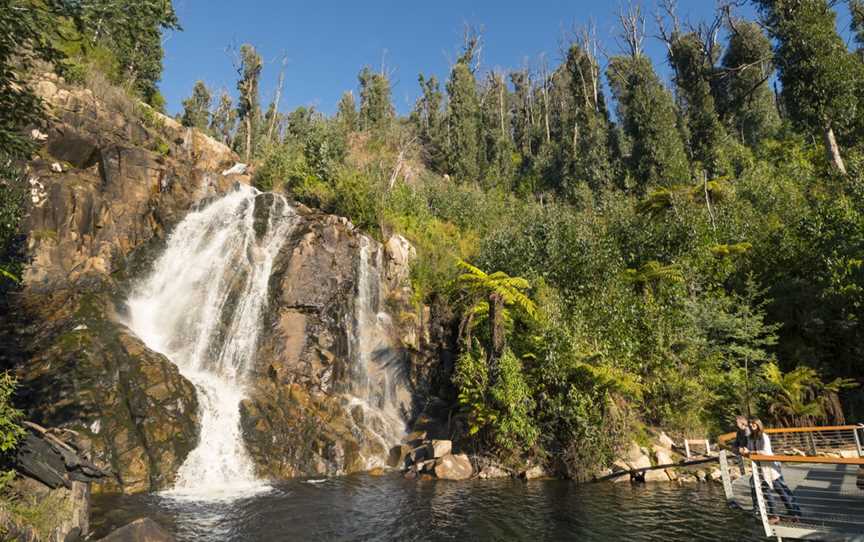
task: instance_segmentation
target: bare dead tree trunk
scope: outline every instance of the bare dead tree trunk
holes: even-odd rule
[[[546,140],[547,144],[551,142],[550,115],[549,98],[549,90],[550,78],[548,74],[548,68],[545,56],[541,56],[540,65],[541,75],[541,92],[543,100],[543,111]]]
[[[245,129],[245,160],[247,163],[250,161],[251,155],[252,130],[251,115],[247,114],[244,119]]]
[[[505,125],[505,121],[504,106],[505,108],[504,99],[505,85],[503,75],[498,82],[499,92],[499,114],[500,126],[502,138],[507,136]]]
[[[621,25],[621,32],[618,37],[626,44],[627,50],[631,57],[635,58],[642,55],[645,32],[645,18],[641,11],[640,5],[630,2],[625,10],[623,6],[618,14],[618,18]]]
[[[399,151],[396,163],[392,171],[388,184],[388,191],[393,188],[397,179],[403,168],[404,164],[405,154],[416,139],[415,137],[400,144]]]
[[[830,123],[826,123],[823,132],[824,146],[825,144],[826,151],[833,167],[843,175],[847,174],[844,162],[840,153],[839,147],[836,141],[835,135],[831,126]]]
[[[279,106],[284,83],[285,71],[287,63],[287,56],[283,55],[282,66],[280,71],[276,93],[274,100],[273,114],[271,119],[267,137],[268,141],[272,143],[272,138],[277,122]]]

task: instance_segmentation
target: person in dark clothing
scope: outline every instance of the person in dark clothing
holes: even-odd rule
[[[735,422],[736,428],[736,436],[732,447],[734,455],[736,454],[740,471],[742,475],[745,474],[744,463],[742,457],[742,450],[746,449],[749,443],[750,433],[749,423],[745,416],[736,416]]]

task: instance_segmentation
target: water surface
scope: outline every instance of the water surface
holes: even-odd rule
[[[321,481],[292,481],[274,486],[269,493],[232,501],[199,502],[148,495],[127,497],[105,496],[94,498],[93,524],[98,536],[139,517],[150,516],[182,541],[241,541],[370,540],[391,541],[486,540],[673,541],[705,540],[714,542],[766,540],[748,514],[727,508],[721,487],[714,485],[693,485],[649,484],[636,487],[626,483],[577,485],[567,481],[471,481],[467,482],[407,481],[394,474],[381,477],[362,475],[328,479]]]

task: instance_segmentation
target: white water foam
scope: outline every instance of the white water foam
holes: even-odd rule
[[[234,498],[270,488],[256,477],[241,434],[239,404],[246,396],[246,379],[254,363],[261,320],[267,305],[269,280],[274,260],[293,227],[295,213],[282,196],[263,194],[251,187],[238,186],[236,190],[188,215],[169,237],[165,251],[155,264],[151,273],[135,290],[128,302],[128,325],[151,349],[166,355],[196,387],[199,405],[200,439],[179,470],[175,487],[164,494],[177,498],[208,499]]]

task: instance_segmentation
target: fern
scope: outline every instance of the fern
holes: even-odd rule
[[[515,307],[531,319],[536,319],[538,315],[536,304],[524,293],[532,287],[526,279],[519,277],[512,277],[503,272],[499,271],[489,274],[461,259],[456,263],[467,272],[460,275],[457,280],[461,287],[473,297],[474,301],[466,313],[484,317],[488,317],[488,304],[487,300],[490,294],[494,293],[500,296],[505,306],[504,319],[513,321],[505,307]]]

